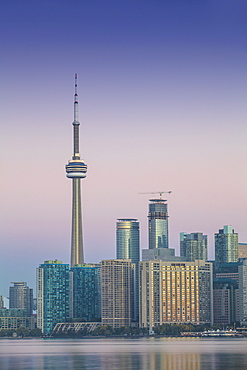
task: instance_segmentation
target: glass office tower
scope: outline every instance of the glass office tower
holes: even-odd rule
[[[44,334],[50,334],[52,331],[56,323],[66,321],[69,317],[69,265],[57,260],[49,260],[40,265],[37,269],[37,326],[41,329]]]
[[[135,269],[134,298],[134,321],[138,320],[139,308],[139,272],[140,250],[139,225],[138,219],[129,219],[118,219],[116,225],[116,251],[117,259],[130,259],[135,265]]]
[[[160,199],[150,199],[148,219],[149,231],[149,249],[162,248],[168,248],[168,216],[167,205],[166,200]]]
[[[217,268],[221,263],[235,262],[238,262],[238,234],[234,232],[232,226],[224,226],[224,228],[219,230],[219,232],[215,234],[215,262]]]
[[[138,263],[140,260],[140,253],[139,230],[139,222],[135,219],[118,219],[116,225],[116,251],[117,259],[130,259],[134,263]]]
[[[193,233],[189,234],[185,233],[180,233],[180,255],[181,257],[185,257],[188,261],[201,260],[207,260],[207,236],[197,232],[198,233]]]

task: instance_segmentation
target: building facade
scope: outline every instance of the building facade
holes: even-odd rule
[[[130,259],[113,259],[111,260],[103,260],[101,263],[101,312],[102,324],[112,326],[113,328],[125,326],[130,326],[134,316],[134,286],[135,266]]]
[[[99,321],[101,317],[101,297],[100,274],[100,264],[85,264],[81,265],[75,265],[70,271],[70,313],[69,317],[75,319],[79,319],[87,322],[94,321]]]
[[[243,325],[247,325],[247,258],[246,260],[244,259],[241,264],[240,263],[238,267],[239,277],[239,318],[242,326]]]
[[[50,334],[52,331],[56,323],[66,321],[69,317],[69,265],[57,260],[49,260],[40,265],[37,269],[37,327],[41,329],[44,334]]]
[[[30,330],[35,328],[36,326],[36,317],[34,316],[27,316],[27,313],[25,309],[9,308],[10,309],[3,308],[1,309],[0,310],[0,330],[7,329],[14,330],[23,327],[30,329]]]
[[[227,310],[228,306],[230,311],[229,316],[233,323],[240,320],[240,311],[239,288],[239,267],[241,264],[241,262],[231,262],[229,263],[224,263],[219,265],[215,274],[216,281],[223,281],[223,284],[221,284],[215,285],[215,281],[214,284],[214,296],[217,295],[215,299],[214,312],[214,319],[218,324],[221,319],[218,315],[222,315],[220,312],[220,303],[222,306],[221,311],[223,312]],[[215,289],[230,289],[230,291],[220,292],[216,293]],[[219,318],[216,318],[216,310],[218,310],[217,317]],[[232,295],[232,291],[234,291],[234,298]],[[225,280],[228,285],[226,285],[224,283]],[[222,303],[219,302],[222,298]],[[223,302],[225,298],[225,303]]]
[[[0,309],[4,308],[4,300],[2,295],[0,295]]]
[[[116,255],[117,259],[130,259],[135,265],[135,279],[134,286],[135,284],[134,305],[134,320],[138,320],[139,310],[139,272],[140,250],[139,223],[137,220],[138,219],[118,219],[116,225]]]
[[[236,291],[238,289],[238,285],[236,281],[228,278],[219,278],[214,280],[213,284],[214,288],[213,294],[214,298],[214,324],[228,325],[236,323],[236,315],[237,317],[236,311],[237,305],[236,300],[237,296]]]
[[[181,257],[185,257],[187,261],[202,260],[207,260],[207,236],[197,232],[198,233],[193,233],[189,234],[185,233],[180,233],[180,255]]]
[[[247,243],[238,243],[238,258],[247,258]]]
[[[213,323],[213,296],[212,273],[212,264],[201,260],[190,262],[168,262],[159,260],[140,262],[140,318],[139,323],[140,327],[147,327],[151,328],[166,323],[192,323],[196,324],[203,323]]]
[[[13,282],[11,283],[15,285],[9,288],[9,308],[23,309],[26,310],[26,315],[30,317],[33,313],[33,289],[32,289],[28,287],[26,282]]]
[[[149,249],[160,248],[168,248],[168,213],[166,200],[160,199],[150,199],[149,202],[148,224],[149,230]]]
[[[219,232],[215,234],[215,260],[216,270],[220,264],[225,263],[234,262],[238,262],[238,234],[234,232],[232,226],[224,226],[224,228],[219,230]]]

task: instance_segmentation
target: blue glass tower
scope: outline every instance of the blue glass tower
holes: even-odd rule
[[[69,316],[69,265],[57,260],[49,260],[40,265],[37,269],[37,326],[41,329],[44,334],[50,334],[52,331],[56,323],[65,321]]]
[[[76,319],[81,319],[88,322],[94,321],[98,321],[101,316],[101,309],[100,298],[101,294],[100,287],[100,265],[94,264],[95,265],[87,264],[81,264],[73,267],[70,271],[70,317]]]
[[[168,248],[168,216],[167,205],[166,200],[160,199],[150,199],[148,219],[149,231],[149,249],[162,248]]]
[[[140,250],[139,225],[138,219],[130,219],[124,218],[126,219],[118,219],[116,225],[116,253],[117,259],[130,259],[135,265],[135,270],[134,295],[133,293],[134,299],[134,320],[138,322],[139,310],[139,272]]]

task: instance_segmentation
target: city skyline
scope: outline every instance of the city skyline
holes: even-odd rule
[[[115,223],[118,218],[137,218],[140,223],[140,249],[148,248],[148,197],[137,193],[172,190],[172,194],[166,197],[169,210],[169,247],[174,248],[179,255],[179,232],[208,234],[208,259],[214,258],[214,234],[225,225],[232,225],[241,242],[247,242],[246,217],[247,200],[246,139],[246,21],[247,5],[241,1],[233,2],[198,4],[177,2],[173,4],[121,1],[116,4],[111,1],[71,5],[64,2],[22,3],[15,2],[3,4],[0,18],[4,36],[2,40],[1,113],[1,241],[2,263],[0,267],[1,294],[6,295],[11,281],[27,281],[30,287],[35,288],[35,269],[42,261],[58,259],[69,264],[71,229],[71,184],[64,176],[64,164],[70,156],[73,77],[76,71],[80,79],[79,85],[81,134],[80,142],[82,155],[88,165],[87,181],[83,183],[83,217],[85,262],[98,262],[103,259],[115,258]]]

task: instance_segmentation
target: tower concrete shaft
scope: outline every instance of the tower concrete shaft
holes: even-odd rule
[[[71,246],[71,267],[77,264],[84,264],[83,243],[82,223],[81,200],[81,186],[80,182],[81,178],[86,178],[87,166],[81,158],[80,160],[79,145],[79,126],[80,124],[78,120],[78,104],[77,81],[77,75],[76,73],[75,78],[74,110],[73,133],[74,153],[73,151],[72,160],[70,160],[66,166],[67,177],[72,179],[72,223]]]

